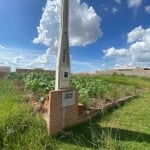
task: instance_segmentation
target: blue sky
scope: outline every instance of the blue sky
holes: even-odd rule
[[[70,0],[70,40],[71,62],[71,67],[73,72],[91,72],[95,70],[103,70],[120,66],[145,66],[150,67],[150,0]],[[55,66],[59,32],[60,0],[56,0],[52,1],[48,0],[14,0],[10,2],[10,0],[0,0],[0,21],[1,19],[0,28],[0,66],[11,66],[13,71],[16,68],[34,68],[55,69]]]

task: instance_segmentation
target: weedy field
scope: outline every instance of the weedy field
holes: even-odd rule
[[[137,84],[136,79],[132,77],[128,79],[126,77],[122,76],[112,75],[114,76],[91,76],[86,75],[82,76],[72,76],[71,81],[71,87],[77,89],[79,92],[79,101],[87,107],[89,107],[93,105],[93,101],[99,103],[103,101],[114,101],[120,98],[122,98],[126,96],[133,95],[137,93],[137,89],[139,93],[140,88],[141,90],[141,85]],[[13,73],[9,74],[6,78],[15,80],[16,83],[20,86],[27,89],[30,94],[36,95],[41,102],[44,101],[44,98],[47,97],[47,93],[51,90],[53,90],[55,85],[55,78],[54,76],[49,74],[50,73],[42,73],[31,72],[33,73],[25,74],[19,74]]]
[[[111,100],[115,100],[127,95],[138,94],[136,98],[134,98],[123,106],[119,106],[118,108],[91,120],[86,123],[64,131],[56,136],[48,137],[45,123],[39,113],[34,113],[33,108],[27,97],[27,91],[33,94],[38,94],[39,98],[44,97],[48,90],[54,89],[54,77],[52,76],[37,74],[31,73],[33,74],[27,74],[21,75],[11,74],[4,80],[0,80],[0,150],[24,150],[28,149],[44,150],[58,149],[63,150],[81,149],[85,150],[89,149],[116,150],[150,150],[150,113],[149,109],[150,103],[150,79],[148,78],[129,77],[116,75],[110,76],[74,76],[71,80],[71,86],[79,90],[80,98],[81,102],[88,107],[92,104],[92,100],[95,99],[99,101]],[[49,76],[47,80],[45,76]],[[25,87],[26,92],[23,91]]]

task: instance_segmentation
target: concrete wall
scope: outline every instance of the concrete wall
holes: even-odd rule
[[[10,72],[10,67],[6,66],[0,66],[0,72],[2,72],[6,73]]]
[[[39,68],[31,69],[18,69],[17,67],[16,72],[19,73],[25,73],[38,72],[47,72],[51,74],[55,75],[55,71],[53,70],[44,70]]]
[[[0,78],[6,77],[4,76],[11,71],[10,67],[4,66],[0,66]]]
[[[138,76],[143,77],[141,76],[150,77],[150,70],[145,70],[145,68],[132,68],[134,69],[129,69],[123,70],[125,69],[117,70],[118,75],[119,74],[130,75]]]
[[[93,74],[106,74],[111,75],[115,73],[119,74],[130,75],[128,76],[133,75],[138,76],[143,77],[141,76],[150,77],[150,68],[144,68],[138,67],[136,68],[125,68],[111,69],[104,71],[97,71]],[[51,74],[55,75],[55,70],[43,70],[42,68],[28,69],[21,69],[17,68],[16,71],[18,73],[23,73],[38,72],[47,72]],[[11,71],[11,68],[6,66],[0,66],[0,76],[5,76],[3,75]],[[79,75],[84,75],[88,73],[83,74],[85,73],[82,74],[82,73]]]
[[[117,74],[121,74],[129,76],[135,75],[133,76],[138,76],[142,77],[142,76],[146,77],[150,77],[150,69],[148,68],[142,68],[138,67],[136,68],[126,68],[114,69],[110,69],[103,72],[98,72],[95,74],[106,74],[111,75],[115,73]]]

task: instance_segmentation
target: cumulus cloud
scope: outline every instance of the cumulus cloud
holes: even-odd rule
[[[120,60],[121,57],[119,56],[125,56],[122,58],[124,58],[130,62],[130,64],[135,65],[142,63],[144,66],[150,65],[150,28],[144,28],[141,26],[137,26],[139,27],[136,27],[127,34],[127,43],[129,44],[129,48],[127,49],[119,49],[119,50],[113,47],[106,50],[103,50],[105,57],[111,57],[116,56],[115,58],[116,60]]]
[[[102,32],[100,28],[100,24],[101,20],[99,16],[98,16],[93,8],[94,7],[87,7],[89,6],[85,3],[80,4],[80,0],[73,0],[71,1],[70,2],[70,38],[70,44],[73,46],[86,45],[92,43],[96,41],[98,37],[102,36]]]
[[[85,2],[81,3],[80,0],[74,0],[70,1],[69,23],[70,43],[72,46],[76,46],[85,45],[89,44],[95,41],[101,36],[102,36],[102,32],[100,28],[101,19],[96,13],[93,7],[89,7]],[[60,20],[60,8],[61,2],[60,0],[50,1],[52,0],[47,0],[46,6],[43,10],[43,14],[38,27],[37,28],[38,33],[38,37],[34,38],[33,42],[36,43],[41,43],[46,45],[49,46],[51,45],[56,46],[58,42],[58,32]]]
[[[113,13],[115,13],[119,10],[115,7],[113,7],[112,10]]]
[[[132,31],[127,34],[127,42],[130,43],[134,42],[138,40],[142,40],[143,36],[145,32],[145,30],[141,27],[143,26],[139,26],[139,27],[134,28]]]
[[[150,13],[150,5],[146,6],[145,5],[145,10],[149,15]]]
[[[129,50],[131,54],[132,58],[133,61],[136,62],[150,62],[150,28],[144,29],[144,28],[140,26],[141,27],[138,27],[132,30],[133,31],[129,32],[132,33],[137,36],[134,36],[133,40],[131,40],[131,42],[133,42],[130,46]],[[132,34],[129,35],[128,38],[128,42],[131,35],[132,38]]]
[[[142,1],[143,0],[128,0],[128,7],[131,8],[137,8],[141,5]]]
[[[73,46],[85,46],[88,44],[95,42],[98,38],[102,36],[102,32],[100,28],[101,19],[96,13],[93,7],[89,7],[85,2],[81,3],[80,0],[72,0],[70,1],[69,18],[69,33],[70,45]],[[55,56],[57,51],[59,32],[60,16],[61,9],[60,11],[61,6],[61,2],[60,0],[50,1],[52,0],[47,0],[47,2],[44,9],[43,10],[42,18],[41,18],[39,26],[37,28],[38,35],[37,37],[33,39],[33,43],[37,43],[35,44],[41,43],[49,47],[46,51],[46,53],[34,60],[34,62],[38,62],[43,64],[50,63],[50,59],[54,60],[55,59],[51,58],[54,54]]]
[[[120,4],[121,2],[121,0],[116,0],[114,1]]]
[[[106,50],[103,50],[104,54],[105,52],[105,57],[113,57],[111,56],[121,57],[126,56],[128,52],[126,49],[116,49],[113,47]]]
[[[50,69],[55,69],[56,55],[53,54],[53,51],[52,51],[48,48],[44,54],[43,55],[39,55],[38,57],[34,59],[29,63],[25,66],[30,67],[32,68],[32,67]]]
[[[150,46],[149,41],[142,41],[140,42],[136,42],[130,46],[130,50],[136,52],[143,52],[141,53],[146,52],[150,52]]]
[[[41,43],[48,46],[50,45],[54,45],[55,42],[58,37],[59,19],[60,21],[59,17],[60,11],[60,2],[58,0],[54,1],[48,0],[47,1],[45,8],[43,8],[43,11],[42,18],[41,18],[39,26],[37,27],[38,37],[34,38],[33,43]]]

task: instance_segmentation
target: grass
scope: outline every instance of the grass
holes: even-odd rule
[[[17,88],[11,81],[1,80],[0,81],[0,150],[27,150],[25,149],[32,150],[43,150],[47,148],[51,149],[55,147],[55,144],[51,145],[50,144],[51,138],[48,137],[46,127],[44,122],[39,114],[35,115],[33,115],[33,109],[31,105],[27,103],[23,102],[25,97]]]
[[[112,133],[116,132],[117,133],[119,138],[119,142],[122,147],[122,149],[131,149],[146,150],[150,149],[150,113],[149,108],[150,102],[149,97],[150,99],[150,93],[148,92],[146,92],[138,98],[135,99],[120,109],[119,109],[115,111],[110,115],[105,118],[99,122],[99,124],[102,128],[109,129]]]
[[[31,105],[24,100],[26,96],[14,85],[12,81],[4,80],[0,80],[0,150],[40,150],[91,150],[97,149],[104,150],[150,150],[150,113],[149,109],[150,103],[150,94],[148,89],[150,89],[149,79],[141,78],[136,78],[136,82],[137,86],[147,90],[136,98],[122,106],[108,113],[88,121],[87,123],[86,123],[64,131],[58,135],[53,137],[48,137],[47,133],[46,126],[41,117],[40,114],[33,114],[33,109]],[[126,77],[121,77],[115,78],[113,79],[122,82],[133,82],[134,77]],[[107,80],[111,80],[111,78],[107,77]]]
[[[119,75],[115,74],[111,76],[109,75],[101,75],[101,79],[105,80],[111,83],[118,83],[126,85],[132,85],[136,87],[137,88],[143,88],[150,89],[150,83],[149,85],[150,81],[150,78],[145,77],[129,76]]]
[[[149,101],[150,95],[149,91],[150,89],[150,79],[148,78],[130,77],[120,76],[116,76],[112,78],[112,76],[101,76],[102,79],[107,81],[127,84],[130,85],[134,84],[138,88],[142,88],[140,89],[145,90],[145,92],[140,94],[138,97],[134,98],[131,102],[127,103],[122,107],[119,107],[119,109],[116,109],[112,112],[106,114],[95,119],[90,120],[89,122],[83,125],[75,126],[77,127],[70,129],[72,130],[66,130],[69,132],[65,135],[67,136],[61,135],[63,136],[62,141],[66,143],[71,143],[76,145],[80,145],[82,148],[80,149],[88,149],[121,150],[149,150],[150,148],[150,113],[149,109],[150,103],[150,99]]]
[[[149,112],[150,99],[149,101],[150,94],[148,91],[137,98],[132,99],[132,101],[126,104],[118,109],[113,110],[113,111],[106,114],[102,117],[99,117],[94,119],[83,125],[80,125],[73,128],[69,130],[67,130],[68,132],[65,137],[62,138],[62,142],[76,144],[74,145],[79,145],[84,149],[88,149],[117,150],[149,150],[150,148],[150,110]]]

